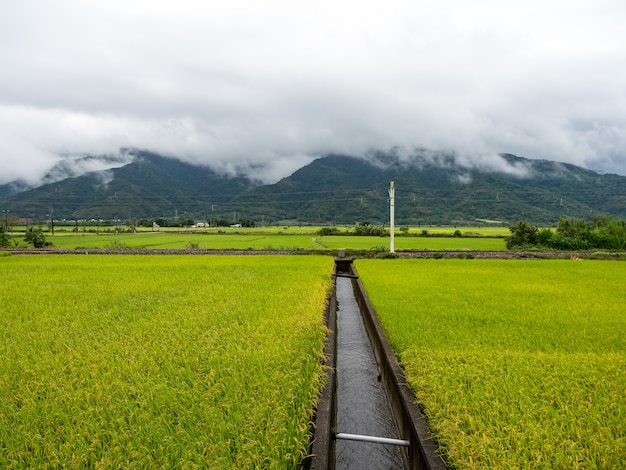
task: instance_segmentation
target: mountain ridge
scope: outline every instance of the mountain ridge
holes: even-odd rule
[[[258,223],[350,224],[364,221],[381,224],[388,222],[388,183],[393,180],[396,187],[396,224],[472,224],[483,219],[509,224],[523,218],[537,224],[555,224],[560,217],[588,218],[603,215],[626,218],[626,177],[613,174],[602,174],[570,164],[545,160],[532,160],[510,154],[489,155],[473,160],[454,152],[414,150],[411,154],[393,149],[387,152],[373,152],[361,157],[328,153],[273,184],[262,185],[254,178],[224,175],[209,168],[194,165],[146,151],[125,149],[122,159],[109,158],[116,166],[49,182],[34,188],[27,188],[18,182],[0,186],[0,204],[13,214],[45,221],[53,211],[55,218],[80,219],[99,217],[107,219],[170,218],[185,216],[199,220],[232,220],[244,219]],[[99,166],[96,156],[87,156],[89,165]]]

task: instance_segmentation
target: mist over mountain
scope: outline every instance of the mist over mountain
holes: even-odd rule
[[[66,158],[56,163],[50,170],[46,172],[42,179],[33,186],[40,186],[53,183],[67,179],[81,176],[90,173],[100,172],[124,166],[132,162],[136,159],[136,155],[131,149],[121,149],[118,154],[92,155],[79,155]]]
[[[470,224],[493,222],[508,224],[524,219],[543,224],[555,224],[560,217],[590,218],[602,214],[624,217],[626,178],[618,175],[604,175],[572,165],[544,160],[531,160],[508,154],[485,156],[481,159],[470,159],[452,152],[435,152],[419,149],[412,153],[398,152],[373,152],[365,158],[331,155],[317,160],[276,184],[259,187],[238,197],[233,203],[241,203],[240,209],[262,205],[265,219],[307,220],[316,223],[353,223],[365,220],[374,223],[388,223],[388,190],[390,181],[394,181],[396,192],[395,204],[396,224]]]
[[[4,197],[24,192],[38,187],[91,173],[96,173],[101,172],[103,178],[106,178],[107,170],[124,166],[134,161],[136,157],[135,153],[130,149],[122,148],[118,153],[112,154],[95,155],[83,154],[67,156],[57,162],[42,175],[37,178],[28,180],[24,179],[19,179],[0,186],[0,197]]]
[[[257,183],[245,177],[228,177],[209,168],[193,165],[145,151],[124,149],[118,156],[88,156],[57,165],[47,173],[42,182],[34,187],[13,183],[0,187],[0,203],[16,216],[38,220],[48,220],[52,211],[56,219],[89,219],[94,218],[131,220],[147,217],[173,217],[177,213],[197,216],[203,212],[207,205],[225,201],[254,187]]]
[[[0,204],[17,216],[46,221],[52,211],[56,219],[117,218],[124,220],[143,218],[189,218],[199,221],[246,219],[255,223],[316,224],[388,223],[388,192],[390,181],[396,182],[396,224],[450,224],[469,225],[485,223],[510,224],[521,218],[537,224],[555,224],[560,217],[590,218],[607,214],[617,217],[626,217],[626,177],[612,174],[602,174],[573,165],[546,160],[532,160],[509,154],[470,156],[451,151],[396,148],[387,151],[372,151],[360,156],[329,154],[315,160],[274,184],[262,185],[257,177],[228,174],[145,151],[124,149],[117,155],[85,156],[57,165],[49,171],[40,186],[33,188],[14,182],[0,187]]]

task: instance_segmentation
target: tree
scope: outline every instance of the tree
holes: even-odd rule
[[[557,228],[557,233],[564,237],[573,238],[577,238],[585,240],[589,240],[594,225],[586,222],[584,218],[577,220],[570,218],[560,218]]]
[[[538,228],[527,221],[519,220],[517,223],[509,228],[511,235],[505,238],[506,246],[509,249],[518,246],[535,245],[537,241]]]
[[[538,229],[527,222],[521,220],[509,229],[513,235],[506,237],[506,245],[508,249],[516,246],[535,245],[553,248],[559,250],[574,250],[603,249],[622,250],[626,249],[626,222],[622,219],[614,221],[611,217],[601,216],[588,223],[584,219],[560,218],[556,232],[549,229]]]
[[[44,233],[40,229],[36,229],[31,226],[27,231],[25,235],[24,239],[27,243],[32,244],[34,248],[42,248],[51,244],[47,242]]]
[[[607,226],[612,220],[612,216],[610,215],[600,215],[602,216],[597,216],[592,218],[592,222],[596,229],[597,228],[601,228]]]
[[[10,243],[10,239],[8,233],[6,233],[4,226],[0,226],[0,247],[4,248],[8,247]]]

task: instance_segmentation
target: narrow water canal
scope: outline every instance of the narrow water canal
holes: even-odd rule
[[[375,359],[352,288],[352,281],[348,278],[337,277],[336,292],[338,305],[337,322],[337,432],[391,438],[398,438],[397,433],[382,384],[378,380],[378,372]],[[362,469],[401,469],[405,466],[399,446],[344,440],[337,440],[335,451],[335,470]]]

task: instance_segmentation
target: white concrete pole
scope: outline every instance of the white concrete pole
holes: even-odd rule
[[[395,224],[395,192],[394,181],[391,181],[390,184],[389,196],[390,204],[390,254],[395,252],[394,240]]]

